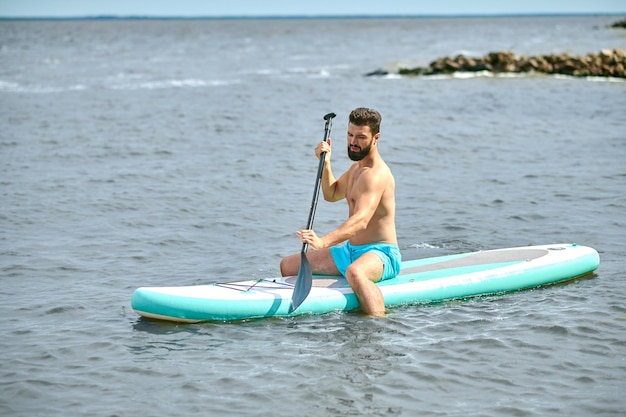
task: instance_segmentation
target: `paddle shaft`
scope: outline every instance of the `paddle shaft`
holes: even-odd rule
[[[323,173],[326,152],[322,152],[320,156],[316,179],[313,196],[306,228],[308,230],[312,229],[317,205],[318,203],[321,180]],[[336,116],[334,113],[329,113],[323,117],[326,119],[324,137],[323,141],[328,142],[332,125],[332,118]],[[307,250],[308,244],[303,242],[301,253],[305,254]]]
[[[303,243],[301,253],[301,262],[292,297],[290,312],[294,312],[306,298],[311,290],[312,284],[312,269],[307,259],[306,252],[308,247],[307,243]],[[316,178],[315,187],[307,224],[307,229],[312,229],[314,217],[318,200],[320,186],[325,158],[325,153],[321,154]],[[328,142],[331,128],[332,120],[336,115],[332,112],[323,117],[326,121],[324,137],[324,141]]]

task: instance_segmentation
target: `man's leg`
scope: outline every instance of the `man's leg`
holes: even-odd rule
[[[362,310],[367,314],[375,316],[384,316],[385,312],[384,300],[381,291],[374,283],[381,279],[384,269],[384,263],[376,253],[365,253],[349,266],[346,271],[346,279],[358,297]]]
[[[329,275],[340,275],[340,273],[335,265],[334,261],[328,247],[320,250],[309,250],[307,253],[307,259],[308,259],[314,274]],[[280,265],[281,276],[297,276],[300,268],[301,254],[297,253],[288,256],[282,259]]]

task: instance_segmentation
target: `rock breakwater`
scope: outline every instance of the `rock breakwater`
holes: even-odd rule
[[[596,53],[592,53],[582,56],[571,56],[567,53],[535,56],[518,56],[511,52],[491,52],[479,58],[475,58],[458,55],[454,57],[442,57],[430,63],[427,67],[405,68],[399,68],[398,75],[426,75],[449,74],[457,72],[468,72],[489,71],[493,73],[531,73],[560,74],[583,77],[588,76],[611,77],[626,78],[626,51],[622,49],[606,49]],[[366,75],[386,75],[387,71],[373,71]]]
[[[623,19],[614,23],[609,27],[613,28],[622,28],[626,29],[626,19]]]

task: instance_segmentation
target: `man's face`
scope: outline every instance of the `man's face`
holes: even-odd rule
[[[377,139],[378,135],[374,138],[371,132],[370,127],[366,125],[362,126],[359,126],[349,123],[347,135],[347,149],[349,158],[354,161],[359,161],[365,158],[370,152],[374,139]]]

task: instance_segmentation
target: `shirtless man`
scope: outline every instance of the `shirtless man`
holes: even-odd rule
[[[325,200],[333,202],[346,198],[349,209],[349,218],[334,230],[320,237],[312,230],[303,230],[296,232],[303,243],[307,243],[312,250],[308,251],[307,256],[314,274],[343,275],[356,294],[365,313],[376,316],[383,316],[385,312],[383,296],[375,282],[396,276],[399,272],[401,257],[397,242],[395,223],[395,180],[389,168],[378,152],[379,132],[381,117],[377,111],[365,108],[357,108],[350,113],[347,136],[348,157],[355,162],[337,180],[333,175],[330,162],[331,144],[323,141],[315,148],[315,154],[319,159],[322,152],[326,152],[321,184]],[[295,276],[299,273],[301,255],[297,253],[281,259],[280,267],[282,276]]]

